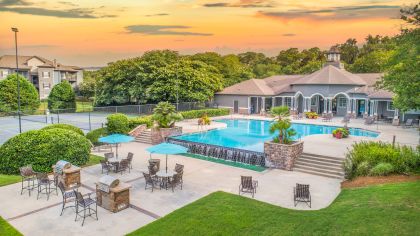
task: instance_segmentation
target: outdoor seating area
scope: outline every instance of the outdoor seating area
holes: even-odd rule
[[[130,172],[132,168],[133,153],[128,153],[126,158],[118,159],[118,157],[114,156],[114,155],[114,152],[106,153],[104,155],[105,159],[100,161],[101,166],[102,170],[102,173],[109,174],[110,171],[116,173],[120,173],[121,175],[128,171],[130,174]]]
[[[145,179],[145,189],[151,188],[152,193],[155,188],[169,190],[167,189],[172,189],[172,193],[178,186],[182,191],[183,177],[184,169],[184,165],[176,163],[174,170],[160,170],[160,159],[150,159],[148,167],[149,173],[142,172]]]

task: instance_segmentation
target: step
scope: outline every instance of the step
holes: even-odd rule
[[[321,165],[332,166],[340,168],[343,166],[343,162],[340,163],[328,161],[316,159],[301,157],[300,157],[296,159],[296,162],[302,162],[314,164]]]
[[[327,174],[322,172],[314,171],[298,168],[295,167],[293,170],[294,171],[310,174],[320,176],[331,178],[340,179],[344,179],[344,176],[338,175]]]
[[[336,171],[340,172],[344,170],[343,169],[342,166],[326,165],[322,163],[321,164],[309,162],[305,162],[300,160],[298,160],[295,162],[295,166],[307,166],[316,168],[329,170]]]
[[[297,158],[303,160],[311,160],[320,162],[336,164],[340,164],[344,163],[344,159],[331,159],[318,157],[314,156],[302,155],[301,156]]]
[[[318,154],[308,153],[303,153],[300,155],[305,156],[309,156],[313,157],[322,158],[330,160],[342,160],[345,158],[335,157],[322,155]]]
[[[294,170],[295,168],[299,169],[303,169],[304,170],[318,172],[326,174],[333,175],[344,176],[344,171],[335,171],[323,169],[318,168],[314,167],[312,167],[304,165],[295,165]]]

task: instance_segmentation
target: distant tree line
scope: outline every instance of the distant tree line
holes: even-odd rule
[[[274,75],[308,74],[320,69],[326,60],[326,52],[314,46],[314,48],[299,50],[295,48],[280,51],[276,57],[269,57],[262,53],[252,52],[241,53],[237,55],[231,54],[223,56],[214,52],[199,53],[192,55],[180,55],[177,51],[165,50],[150,51],[139,57],[116,61],[96,72],[85,72],[84,81],[80,87],[80,93],[86,97],[93,97],[96,105],[140,104],[164,101],[174,102],[179,101],[207,101],[213,98],[215,92],[232,85],[251,78],[264,78]],[[414,100],[403,95],[406,90],[401,88],[403,92],[397,92],[396,78],[403,75],[397,68],[401,60],[415,64],[407,64],[415,68],[410,72],[406,71],[404,76],[412,77],[413,89],[419,90],[418,48],[419,44],[418,35],[418,4],[410,8],[401,9],[401,18],[409,25],[398,35],[393,37],[376,35],[369,35],[365,38],[365,42],[360,46],[355,38],[351,38],[342,43],[336,44],[341,53],[341,59],[348,71],[355,73],[386,73],[385,79],[377,85],[397,93],[396,106],[404,110],[418,108],[418,101],[408,104],[407,100]],[[410,96],[420,95],[411,91]]]

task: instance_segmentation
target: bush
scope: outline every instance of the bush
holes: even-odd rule
[[[49,95],[48,100],[48,107],[50,110],[61,109],[75,109],[76,107],[76,97],[72,87],[70,83],[69,82],[64,80],[58,84],[53,87]]]
[[[99,142],[99,138],[102,137],[107,136],[108,134],[108,130],[105,128],[100,128],[91,131],[86,134],[86,138],[94,145],[96,146],[102,144]]]
[[[332,131],[332,133],[333,137],[340,138],[347,138],[349,136],[349,132],[348,128],[338,128]]]
[[[15,74],[9,76],[5,79],[0,81],[0,111],[4,111],[8,112],[13,111],[17,111],[18,109],[17,83],[17,79]],[[35,87],[27,79],[20,75],[19,74],[20,92],[21,110],[25,113],[31,114],[39,108],[40,104],[39,96],[37,91]]]
[[[420,151],[407,146],[397,146],[393,147],[392,144],[381,142],[377,142],[369,141],[371,142],[361,141],[363,142],[356,143],[352,145],[352,149],[347,153],[346,158],[345,166],[346,178],[351,179],[358,176],[366,176],[372,169],[366,172],[365,166],[369,166],[369,168],[374,168],[381,163],[387,163],[392,165],[394,173],[400,174],[413,172],[417,172],[420,168]]]
[[[177,113],[175,106],[171,104],[168,102],[161,102],[157,104],[158,105],[154,108],[153,113],[152,120],[156,122],[159,128],[171,128],[175,126],[175,122],[183,119],[183,117],[181,114]]]
[[[5,174],[19,174],[19,167],[25,166],[31,164],[36,172],[52,172],[52,166],[59,160],[65,160],[75,165],[82,166],[88,161],[91,147],[90,142],[84,137],[72,131],[61,129],[47,129],[45,130],[35,130],[26,132],[18,135],[10,139],[0,147],[0,173]]]
[[[55,129],[57,128],[62,129],[69,130],[79,134],[83,136],[84,136],[84,132],[79,128],[72,125],[64,124],[51,124],[53,125],[49,125],[41,129],[44,129],[42,130]]]
[[[219,108],[215,109],[208,109],[196,110],[186,111],[180,112],[184,119],[191,119],[200,118],[207,114],[208,117],[222,116],[231,114],[230,113],[230,109],[226,108]]]
[[[306,118],[311,119],[317,119],[318,118],[318,114],[315,112],[305,112],[305,114]]]
[[[128,133],[130,130],[129,125],[129,121],[127,116],[123,114],[119,113],[114,113],[116,114],[112,114],[107,117],[107,124],[106,122],[108,133],[111,134],[116,134],[114,133],[124,134]]]
[[[393,165],[388,163],[379,163],[370,170],[370,175],[375,176],[386,176],[392,173],[394,169]]]
[[[151,127],[153,124],[152,117],[150,116],[141,116],[143,117],[130,118],[129,121],[129,128],[132,129],[133,129],[140,125],[145,124],[148,126],[146,127]]]

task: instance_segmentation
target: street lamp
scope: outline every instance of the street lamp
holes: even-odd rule
[[[17,28],[12,27],[11,30],[14,32],[15,36],[15,44],[16,62],[16,74],[17,84],[18,102],[18,110],[19,128],[19,133],[23,132],[22,131],[21,126],[21,109],[20,104],[20,80],[18,76],[18,55],[17,38],[17,32],[19,32]]]

